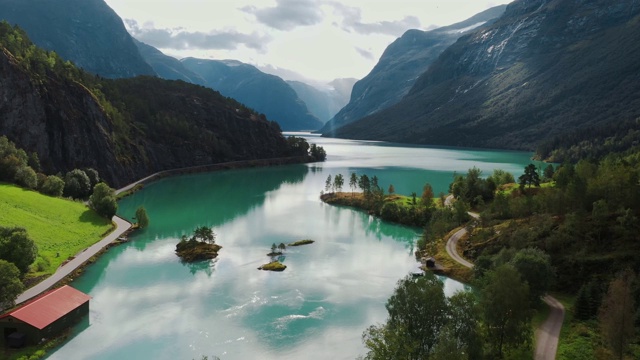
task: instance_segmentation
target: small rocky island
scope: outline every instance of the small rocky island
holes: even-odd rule
[[[273,271],[282,272],[288,267],[278,261],[272,261],[272,262],[265,264],[258,268],[258,270]]]
[[[292,247],[310,244],[314,243],[314,240],[304,239],[287,244],[281,243],[277,246],[274,242],[271,247],[271,251],[266,255],[270,257],[272,261],[259,267],[258,270],[273,271],[282,272],[288,267],[280,262],[284,259],[283,255],[285,251],[287,246]],[[278,260],[275,259],[278,258]]]
[[[182,236],[180,241],[176,246],[176,253],[181,259],[184,262],[190,263],[213,259],[218,256],[218,252],[222,247],[215,243],[215,234],[209,227],[199,227],[194,230],[194,234],[189,238],[185,235]]]
[[[314,240],[306,239],[302,239],[304,240],[299,240],[292,243],[288,243],[290,244],[286,245],[292,247],[306,245],[314,243]]]

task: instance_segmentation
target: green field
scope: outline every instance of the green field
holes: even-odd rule
[[[46,196],[33,191],[23,189],[17,186],[4,183],[0,183],[0,226],[9,227],[21,227],[25,228],[38,247],[38,257],[32,268],[29,276],[37,276],[54,273],[63,261],[98,241],[113,228],[111,221],[101,217],[82,203]]]

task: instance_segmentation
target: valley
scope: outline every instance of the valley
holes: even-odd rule
[[[63,280],[92,298],[85,317],[53,340],[17,349],[14,310],[0,315],[0,358],[17,359],[300,359],[567,359],[628,360],[640,357],[639,227],[640,129],[640,6],[633,0],[529,0],[404,2],[314,1],[304,0],[195,2],[127,0],[0,0],[0,308],[37,295],[70,273],[63,264],[84,265]],[[131,226],[135,232],[96,258],[93,254]],[[49,275],[38,287],[22,291]]]

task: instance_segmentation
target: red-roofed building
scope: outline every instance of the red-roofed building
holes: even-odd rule
[[[30,301],[24,305],[0,317],[0,335],[3,346],[19,347],[25,344],[37,344],[44,338],[50,338],[55,336],[75,323],[89,312],[89,296],[69,286],[65,286],[52,290]]]

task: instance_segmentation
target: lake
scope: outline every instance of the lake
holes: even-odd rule
[[[181,176],[160,180],[120,202],[119,215],[132,220],[137,206],[144,205],[150,218],[150,227],[132,236],[130,242],[111,249],[70,285],[92,296],[89,318],[74,328],[72,337],[47,358],[54,359],[199,359],[204,355],[230,359],[352,359],[366,352],[361,340],[362,332],[370,325],[386,321],[385,302],[392,293],[397,281],[418,268],[413,253],[421,229],[388,224],[357,210],[326,205],[318,199],[328,175],[343,174],[347,184],[351,172],[376,176],[384,190],[392,183],[399,194],[421,193],[424,182],[430,182],[436,194],[447,191],[454,173],[464,173],[475,165],[487,175],[498,168],[520,175],[532,154],[522,152],[407,146],[384,143],[321,138],[304,135],[327,150],[328,160],[322,163],[218,172]],[[182,264],[174,253],[180,235],[190,235],[197,226],[212,227],[222,248],[218,260],[190,265]],[[268,261],[271,244],[288,243],[301,239],[314,239],[315,244],[287,248],[282,260],[289,267],[282,273],[259,271],[258,267]],[[463,288],[463,284],[443,278],[447,295]]]

